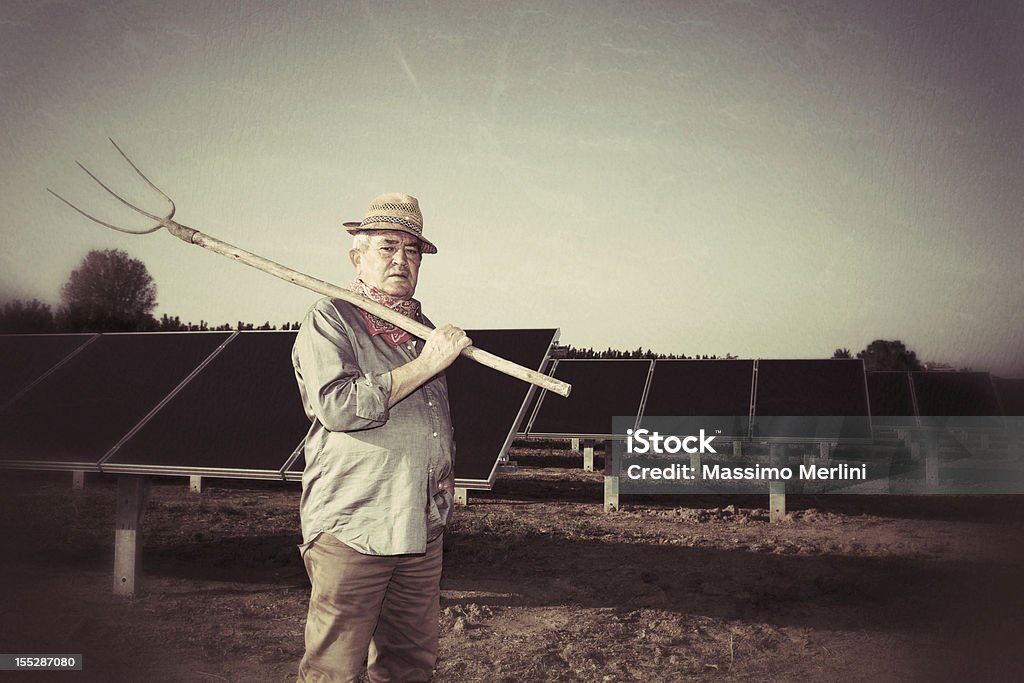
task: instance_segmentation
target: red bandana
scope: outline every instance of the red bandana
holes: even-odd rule
[[[402,300],[391,296],[380,290],[357,279],[350,286],[351,291],[386,307],[414,320],[419,318],[421,303],[414,299]],[[393,324],[363,310],[359,310],[367,325],[367,329],[371,336],[384,335],[384,339],[393,346],[397,346],[410,340],[413,335]]]

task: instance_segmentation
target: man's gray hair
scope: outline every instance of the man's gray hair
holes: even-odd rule
[[[377,230],[365,230],[353,234],[353,239],[352,248],[363,254],[370,246],[370,237],[375,232],[380,232]],[[422,252],[422,243],[417,242]]]
[[[370,247],[370,231],[362,231],[354,234],[353,239],[352,248],[362,253],[363,253]]]

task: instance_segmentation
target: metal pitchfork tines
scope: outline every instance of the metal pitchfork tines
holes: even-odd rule
[[[180,239],[243,263],[279,278],[323,295],[344,300],[423,339],[431,335],[431,328],[339,286],[323,281],[264,258],[174,221],[175,203],[148,178],[114,141],[110,139],[112,145],[144,181],[170,205],[169,214],[159,216],[142,209],[128,201],[110,188],[80,162],[75,162],[88,176],[124,205],[158,224],[146,230],[134,230],[113,225],[86,212],[49,188],[48,192],[86,218],[105,227],[124,233],[140,235],[150,234],[164,228]],[[524,367],[473,346],[468,346],[461,354],[483,365],[564,396],[569,396],[571,385],[533,370]]]
[[[112,138],[107,138],[118,152],[139,176],[170,205],[170,211],[164,216],[157,216],[131,203],[115,192],[103,182],[84,165],[78,161],[74,162],[94,181],[108,193],[129,208],[157,222],[154,227],[144,230],[133,230],[117,226],[102,220],[88,213],[63,197],[48,187],[47,191],[69,207],[90,220],[103,226],[123,233],[143,235],[152,233],[164,228],[184,241],[191,242],[191,233],[199,232],[181,225],[172,219],[177,209],[173,200],[150,180],[115,142]]]

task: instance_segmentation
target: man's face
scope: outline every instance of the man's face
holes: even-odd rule
[[[369,247],[364,251],[353,249],[348,253],[358,276],[364,282],[398,299],[410,299],[414,294],[418,278],[418,272],[422,256],[420,248],[420,242],[415,236],[402,231],[382,230],[369,232]]]

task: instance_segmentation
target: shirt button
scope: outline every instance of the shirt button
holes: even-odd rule
[[[428,401],[428,407],[433,407],[433,403],[434,402]]]
[[[438,434],[437,432],[433,432],[433,437],[437,438]]]

